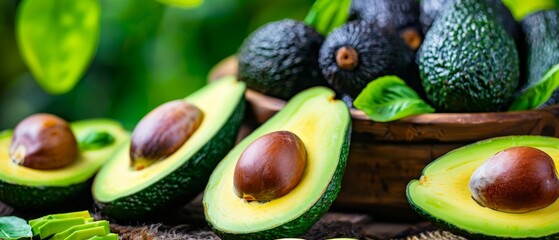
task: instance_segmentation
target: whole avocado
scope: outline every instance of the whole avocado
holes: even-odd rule
[[[419,51],[417,60],[423,85],[429,99],[437,110],[451,112],[486,112],[503,110],[510,102],[519,80],[519,57],[513,40],[497,22],[485,2],[481,0],[455,0],[448,3],[434,23]]]
[[[247,83],[248,87],[261,93],[287,100],[300,91],[313,86],[322,85],[326,85],[318,67],[318,55],[320,47],[324,39],[316,30],[300,21],[286,19],[280,21],[272,22],[265,25],[254,31],[243,43],[238,53],[239,65],[238,79]]]

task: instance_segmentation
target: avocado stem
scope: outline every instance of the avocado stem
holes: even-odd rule
[[[404,38],[405,43],[413,50],[417,50],[420,46],[422,42],[422,39],[418,32],[414,29],[410,28],[408,28],[403,31],[402,31],[400,35],[403,40]]]
[[[339,68],[345,70],[351,70],[355,69],[358,66],[359,62],[358,52],[354,49],[356,48],[344,46],[337,50],[336,55],[336,62]]]

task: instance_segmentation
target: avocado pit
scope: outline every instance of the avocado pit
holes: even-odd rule
[[[178,150],[191,136],[198,128],[202,122],[203,118],[203,112],[194,105],[181,100],[174,100],[166,103],[156,108],[146,115],[137,125],[132,133],[130,151],[131,166],[136,170],[141,170],[152,165],[158,161],[166,158]]]
[[[265,135],[257,139],[253,142],[244,150],[236,164],[234,172],[234,189],[237,196],[248,201],[268,201],[279,198],[293,190],[299,183],[303,175],[307,161],[307,152],[303,142],[298,136],[291,132],[287,131],[277,131]]]
[[[14,130],[9,152],[10,159],[15,163],[22,166],[35,169],[48,170],[61,168],[71,164],[75,161],[78,155],[78,148],[76,139],[67,122],[60,118],[51,114],[46,114],[35,114],[28,117],[19,123]]]
[[[512,147],[499,152],[493,156],[479,167],[473,174],[470,179],[469,186],[473,199],[480,205],[498,211],[510,213],[522,213],[544,208],[552,204],[559,196],[559,181],[553,159],[546,153],[538,149],[530,147]]]

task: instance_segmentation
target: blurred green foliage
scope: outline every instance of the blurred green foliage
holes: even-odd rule
[[[198,8],[190,9],[170,7],[153,0],[101,0],[101,36],[95,59],[85,75],[73,90],[63,95],[50,95],[37,85],[21,57],[15,38],[15,18],[19,0],[0,0],[0,129],[13,128],[20,120],[33,113],[42,112],[54,113],[70,121],[89,118],[104,117],[111,118],[121,121],[127,129],[132,129],[142,116],[161,103],[174,99],[182,98],[206,84],[206,76],[211,67],[224,58],[235,53],[246,36],[256,28],[267,22],[287,18],[303,20],[313,1],[309,0],[289,0],[277,1],[255,0],[206,0]]]

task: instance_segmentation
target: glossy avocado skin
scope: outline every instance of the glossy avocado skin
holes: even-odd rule
[[[252,89],[267,95],[287,100],[300,91],[313,86],[325,85],[323,78],[318,67],[318,53],[324,37],[311,27],[306,25],[303,22],[287,19],[269,23],[254,31],[245,41],[240,48],[238,55],[239,61],[239,71],[238,76],[239,80],[246,82],[247,86]]]
[[[440,16],[435,21],[419,51],[417,60],[423,85],[429,99],[437,110],[449,112],[487,112],[504,110],[510,102],[519,80],[519,57],[513,40],[498,23],[494,21],[494,15],[490,13],[486,5],[476,0],[455,0],[446,5]]]
[[[390,27],[400,31],[410,28],[417,30],[418,33],[422,33],[419,21],[419,5],[418,1],[414,0],[352,0],[350,10],[349,20],[363,20],[376,22],[378,24],[383,27]]]
[[[413,51],[406,45],[396,32],[389,29],[385,29],[374,23],[363,21],[352,21],[337,29],[329,35],[325,41],[320,51],[319,63],[323,74],[329,85],[338,92],[347,94],[353,98],[357,97],[370,81],[382,76],[389,75],[397,75],[407,81],[409,80],[419,82],[417,79],[413,80],[416,74],[410,74],[413,70],[415,66],[413,61],[414,55]],[[355,49],[358,55],[358,64],[353,70],[346,70],[339,67],[336,60],[336,54],[342,47],[351,47]]]
[[[514,18],[509,10],[502,2],[502,0],[484,0],[490,6],[490,10],[498,17],[494,18],[502,25],[510,36],[514,38],[517,43],[520,38],[521,34],[519,25]],[[440,12],[444,9],[444,5],[452,0],[420,0],[420,15],[419,19],[422,26],[423,32],[426,33],[431,27],[434,21]]]
[[[524,18],[520,23],[522,30],[524,33],[524,44],[527,56],[527,61],[524,69],[526,73],[527,84],[525,87],[538,83],[540,80],[550,68],[559,63],[559,10],[545,10],[536,12]],[[559,103],[559,91],[556,90],[551,97],[543,106],[547,106]]]

